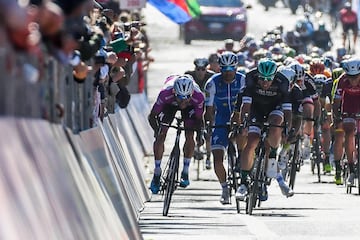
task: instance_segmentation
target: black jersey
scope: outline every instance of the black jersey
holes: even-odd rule
[[[295,83],[293,87],[291,88],[290,93],[290,97],[292,105],[292,113],[295,115],[301,115],[302,113],[302,102],[304,97],[303,96],[303,92],[300,86]]]
[[[243,102],[250,101],[252,105],[253,105],[262,109],[273,110],[278,106],[282,105],[285,110],[291,109],[291,104],[289,88],[289,82],[286,77],[277,72],[271,85],[268,90],[263,90],[258,82],[259,80],[259,74],[256,68],[250,71],[246,74],[245,87],[242,95]]]
[[[205,82],[206,84],[207,80],[215,73],[212,71],[206,70],[205,76],[202,80],[197,78],[195,71],[186,71],[185,74],[188,74],[192,76],[197,84],[198,84],[200,88],[204,93]]]
[[[314,100],[318,99],[319,96],[317,92],[315,83],[313,78],[309,73],[305,73],[304,81],[302,85],[300,85],[300,86],[303,91],[304,98],[307,97],[309,97],[313,99]]]
[[[328,78],[325,83],[322,84],[321,92],[319,93],[320,97],[320,98],[324,98],[328,97],[331,101],[332,97],[331,91],[332,93],[333,80],[330,78]]]

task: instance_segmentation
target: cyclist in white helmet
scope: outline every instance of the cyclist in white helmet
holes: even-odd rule
[[[237,94],[240,92],[245,83],[245,78],[243,74],[236,72],[238,61],[237,55],[234,52],[226,51],[219,56],[219,64],[222,72],[213,75],[207,82],[205,86],[205,91],[206,97],[205,104],[206,108],[205,115],[205,120],[210,122],[211,125],[224,125],[229,122],[232,122],[231,117],[233,113]],[[229,187],[226,178],[226,171],[223,164],[224,152],[228,145],[228,133],[226,128],[215,128],[212,133],[211,146],[214,162],[214,167],[215,173],[222,188],[222,192],[220,200],[221,204],[230,204],[230,198]]]
[[[199,86],[195,82],[191,76],[186,74],[181,76],[174,75],[170,78],[168,78],[163,88],[160,92],[154,105],[148,117],[149,122],[154,131],[155,140],[153,145],[155,164],[154,175],[150,187],[153,194],[157,194],[160,188],[161,162],[164,151],[164,142],[167,134],[168,128],[164,126],[160,125],[160,123],[166,123],[170,124],[173,120],[177,111],[180,109],[185,128],[192,129],[185,131],[185,141],[183,149],[184,153],[183,169],[181,174],[180,185],[182,187],[186,187],[190,184],[189,177],[189,166],[194,150],[195,145],[194,136],[194,130],[200,130],[203,125],[204,95],[201,91]],[[202,145],[201,140],[199,134],[197,137],[197,144]]]
[[[301,88],[303,92],[303,104],[302,102],[303,110],[303,126],[304,142],[303,140],[304,148],[302,154],[303,159],[310,159],[311,145],[311,141],[310,137],[313,130],[314,121],[320,116],[321,107],[318,93],[317,93],[315,84],[312,76],[306,72],[303,66],[297,61],[294,61],[288,65],[295,71],[296,75],[296,82]]]
[[[356,122],[354,118],[355,115],[360,113],[360,59],[354,58],[342,61],[341,65],[345,72],[345,74],[341,75],[338,84],[333,104],[333,111],[336,130],[335,130],[334,153],[336,172],[335,178],[336,184],[341,183],[338,179],[341,178],[341,168],[340,161],[342,157],[343,149],[343,138],[345,135],[345,150],[348,162],[348,167],[350,171],[350,174],[347,180],[347,185],[353,185],[355,177],[354,161],[355,141],[354,133],[355,135]]]

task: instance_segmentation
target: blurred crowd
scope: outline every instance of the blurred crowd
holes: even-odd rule
[[[145,23],[140,9],[128,11],[119,9],[119,3],[114,1],[106,1],[106,3],[100,3],[94,0],[38,0],[18,1],[0,0],[0,19],[0,46],[1,72],[14,79],[23,78],[28,82],[36,83],[42,80],[47,69],[47,63],[49,59],[55,59],[61,67],[70,68],[72,72],[73,80],[80,84],[86,81],[92,81],[94,94],[95,112],[94,118],[102,119],[106,114],[115,112],[117,108],[125,108],[129,101],[131,93],[142,93],[146,86],[146,73],[149,63],[154,60],[149,55],[149,41],[144,27]],[[19,63],[16,58],[20,55],[26,55],[26,62]]]

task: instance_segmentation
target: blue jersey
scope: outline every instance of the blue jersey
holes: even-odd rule
[[[229,122],[231,115],[234,110],[237,98],[237,94],[242,91],[245,85],[245,77],[242,73],[237,72],[233,81],[228,84],[223,81],[221,73],[214,74],[206,83],[205,88],[205,93],[206,97],[205,102],[205,106],[213,106],[216,112],[215,115],[215,124],[223,124]]]

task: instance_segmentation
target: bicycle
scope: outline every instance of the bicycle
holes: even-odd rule
[[[315,166],[317,170],[317,172],[316,170],[319,184],[321,181],[321,170],[320,163],[323,162],[323,153],[321,149],[321,129],[320,122],[321,121],[310,118],[305,118],[305,120],[312,121],[314,122],[313,131],[313,135],[314,135],[311,148],[311,155],[310,159],[311,167],[312,174],[315,174]]]
[[[289,181],[289,187],[293,190],[295,185],[296,173],[300,171],[300,169],[303,164],[303,160],[301,156],[301,137],[302,136],[298,135],[295,142],[291,144],[293,147],[290,152],[289,150],[288,157],[288,162],[286,167],[282,172],[283,177],[286,181],[287,178]]]
[[[247,127],[247,117],[245,117],[245,122],[239,125],[227,123],[226,125],[220,125],[208,126],[208,128],[226,128],[228,131],[228,145],[225,157],[228,163],[227,166],[227,182],[229,187],[230,201],[231,201],[232,192],[236,193],[237,190],[240,185],[240,173],[238,159],[240,158],[238,157],[239,153],[238,153],[235,141],[235,136],[239,133],[245,128]],[[240,200],[236,199],[235,198],[236,204],[237,213],[240,213]]]
[[[161,177],[162,182],[161,187],[161,191],[164,197],[165,194],[163,208],[163,216],[167,216],[174,191],[176,190],[180,183],[179,178],[179,170],[180,148],[179,144],[180,140],[180,136],[182,131],[186,130],[188,129],[182,126],[183,121],[181,118],[175,117],[176,125],[161,123],[159,125],[167,127],[176,129],[176,133],[175,142],[171,152],[168,160],[166,164],[165,169]]]
[[[264,185],[270,185],[271,180],[267,177],[265,172],[266,166],[265,167],[266,162],[265,160],[266,152],[266,148],[265,144],[268,133],[269,127],[279,127],[285,129],[287,128],[286,123],[284,127],[284,125],[276,125],[265,122],[262,128],[262,134],[258,146],[256,150],[256,158],[250,175],[250,179],[248,195],[246,198],[246,214],[252,215],[253,210],[256,206],[260,207],[261,202],[258,196],[262,189]],[[284,134],[287,135],[287,133]]]
[[[357,161],[354,167],[355,167],[355,178],[357,179],[357,183],[358,193],[360,196],[360,113],[359,113],[352,116],[355,120],[356,122],[355,145],[355,149],[354,156],[355,154],[354,160],[356,160]],[[352,188],[357,186],[355,185],[348,185],[345,178],[346,190],[347,188],[347,193],[350,194],[352,193]],[[347,166],[346,171],[346,176],[349,176],[349,169]]]

